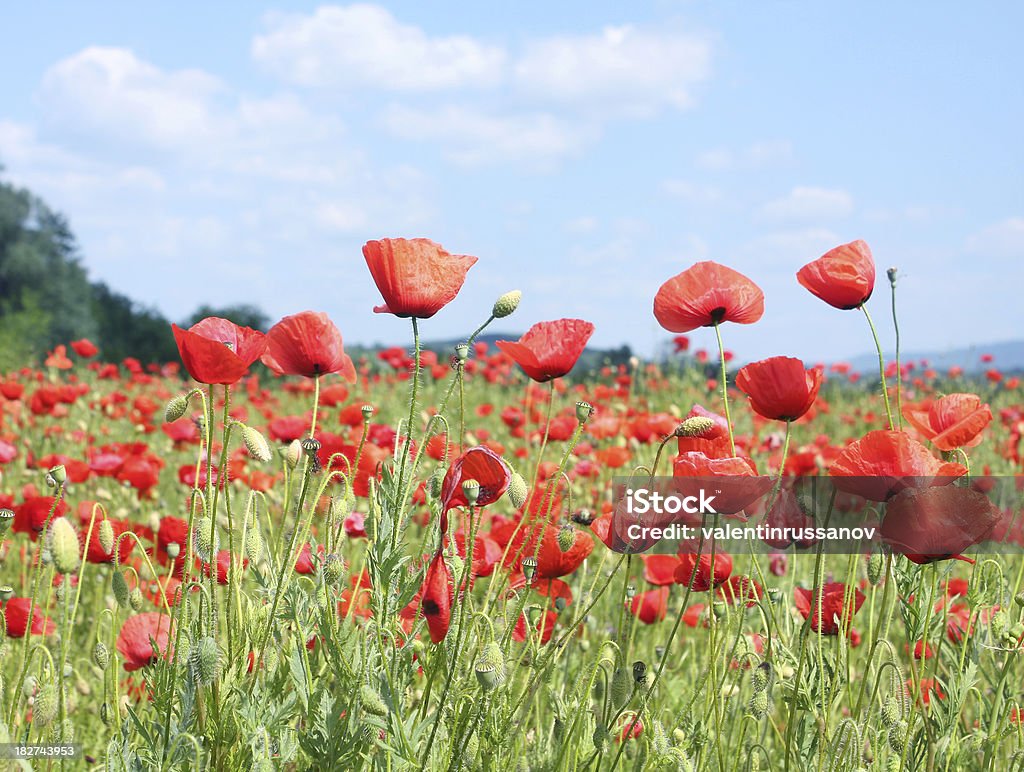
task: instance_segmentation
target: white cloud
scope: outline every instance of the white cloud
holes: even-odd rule
[[[722,191],[717,187],[680,179],[667,179],[662,184],[662,191],[671,196],[692,203],[715,203],[723,199]]]
[[[211,139],[223,129],[216,115],[215,101],[224,88],[216,78],[197,69],[168,72],[140,59],[129,49],[92,46],[56,63],[44,75],[39,98],[47,117],[53,122],[63,123],[78,131],[84,131],[133,142],[141,141],[164,147],[198,144]]]
[[[593,216],[585,215],[570,219],[564,223],[563,227],[568,233],[579,234],[591,233],[597,229],[599,225],[599,219]]]
[[[550,114],[493,114],[467,107],[450,105],[436,109],[418,109],[395,105],[386,111],[383,118],[385,129],[402,139],[435,141],[446,147],[445,156],[460,165],[475,166],[514,161],[542,166],[554,159],[579,153],[584,143],[593,136],[592,130],[581,128]]]
[[[846,190],[803,186],[799,186],[792,189],[786,196],[766,203],[757,212],[759,219],[772,221],[789,220],[818,220],[842,218],[850,215],[854,210],[853,199]]]
[[[327,230],[339,232],[348,232],[357,231],[366,225],[367,219],[366,213],[357,203],[350,201],[326,202],[317,207],[315,213],[316,221]]]
[[[718,171],[746,170],[787,163],[793,159],[793,151],[791,143],[785,140],[768,140],[756,142],[740,149],[720,148],[710,149],[699,153],[695,159],[696,165],[701,168]]]
[[[969,237],[966,242],[966,249],[971,254],[1002,259],[1024,259],[1024,217],[1015,216],[991,225],[984,228]]]
[[[630,25],[607,27],[599,34],[555,36],[530,42],[515,65],[515,83],[527,95],[555,102],[564,107],[565,103],[581,104],[607,111],[648,114],[665,106],[681,109],[692,106],[694,86],[707,78],[710,72],[711,47],[708,41],[695,35],[646,30]]]
[[[399,91],[423,91],[470,86],[491,85],[500,79],[506,55],[500,47],[488,45],[464,35],[431,37],[418,27],[400,23],[387,9],[371,4],[355,4],[347,6],[322,6],[310,15],[271,15],[266,18],[267,32],[254,38],[251,49],[254,58],[285,80],[304,86],[350,88],[381,88]]]

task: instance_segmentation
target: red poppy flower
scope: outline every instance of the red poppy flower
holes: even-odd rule
[[[821,257],[801,268],[796,275],[799,283],[813,294],[835,308],[846,310],[858,308],[870,298],[875,284],[875,266],[870,249],[864,241],[858,240],[834,248]]]
[[[432,643],[441,643],[447,634],[450,625],[453,594],[452,575],[442,554],[439,550],[429,565],[421,589],[420,607],[427,622]]]
[[[576,364],[594,330],[594,324],[578,319],[561,319],[534,324],[518,341],[497,341],[496,346],[515,361],[532,380],[541,383],[566,375]]]
[[[552,525],[538,525],[520,530],[507,551],[506,564],[511,564],[514,560],[516,570],[521,572],[521,562],[524,557],[531,557],[537,552],[536,579],[551,579],[572,574],[592,552],[594,543],[592,537],[580,530],[573,530],[573,541],[568,550],[563,551],[558,539],[559,527]],[[539,551],[537,551],[537,541],[539,535],[541,543]]]
[[[816,399],[822,380],[822,368],[805,369],[803,362],[796,358],[777,356],[749,364],[740,369],[735,380],[736,386],[748,396],[751,407],[757,414],[772,420],[793,421],[804,415]]]
[[[688,588],[692,579],[693,583],[692,592],[705,592],[724,583],[729,578],[733,568],[733,562],[731,557],[727,552],[716,551],[713,562],[710,551],[701,553],[699,557],[693,552],[682,552],[679,556],[679,564],[675,571],[674,582]]]
[[[147,612],[127,618],[123,624],[118,636],[116,647],[125,660],[124,669],[129,672],[137,670],[150,664],[156,659],[165,655],[169,647],[172,618],[159,612]],[[157,653],[154,652],[154,643]]]
[[[661,586],[654,589],[637,594],[630,602],[629,609],[632,614],[646,624],[651,624],[664,619],[667,612],[667,603],[669,592],[669,586]]]
[[[429,318],[454,299],[463,286],[467,272],[476,263],[478,258],[466,255],[453,255],[431,240],[422,238],[410,239],[397,238],[368,241],[363,248],[363,254],[371,274],[386,304],[374,308],[374,313],[390,313],[402,318],[413,317],[421,319]]]
[[[654,314],[661,326],[670,332],[685,333],[700,327],[714,326],[727,321],[743,324],[753,324],[762,317],[764,310],[764,296],[760,288],[744,275],[728,267],[709,261],[698,263],[662,284],[654,300]]]
[[[443,517],[441,527],[442,532],[447,531],[447,512],[454,507],[464,507],[468,505],[462,485],[464,481],[473,480],[477,481],[480,487],[475,506],[482,507],[494,503],[506,492],[511,480],[511,470],[503,459],[486,446],[477,446],[470,449],[451,464],[442,483],[441,498]]]
[[[903,412],[904,416],[923,436],[934,444],[939,450],[948,451],[964,447],[973,447],[981,443],[981,433],[993,419],[989,404],[982,404],[979,396],[968,393],[956,393],[944,396],[926,406],[905,405]]]
[[[28,496],[23,503],[14,507],[15,516],[12,526],[13,532],[27,533],[34,540],[43,529],[54,503],[54,498],[50,496]],[[53,517],[55,518],[65,515],[70,509],[62,498],[57,504]]]
[[[674,491],[682,496],[699,496],[701,490],[712,485],[716,491],[712,505],[715,512],[723,514],[737,514],[770,490],[773,483],[769,477],[758,477],[752,461],[748,458],[733,456],[722,458],[710,458],[701,452],[691,451],[677,455],[673,463]]]
[[[649,583],[659,586],[669,585],[675,583],[675,572],[680,563],[679,557],[675,555],[652,554],[652,555],[641,555],[644,565],[643,577]]]
[[[539,616],[535,629],[540,636],[540,644],[547,644],[551,639],[557,619],[557,614],[552,611],[547,611]],[[521,614],[513,627],[512,640],[521,643],[525,642],[528,636],[527,619],[525,614]]]
[[[1000,516],[999,512],[985,494],[968,488],[943,486],[920,489],[906,489],[889,500],[880,532],[883,539],[899,552],[915,563],[922,564],[950,558],[958,558],[964,550],[982,540],[992,531]]]
[[[85,554],[86,560],[91,563],[96,564],[112,563],[114,559],[113,549],[109,552],[101,545],[99,536],[100,526],[98,518],[90,534]],[[114,536],[118,554],[118,562],[123,564],[131,553],[135,545],[135,539],[131,537],[120,538],[125,532],[131,530],[128,523],[122,520],[108,519]],[[81,533],[81,540],[85,539],[87,528],[84,528]]]
[[[356,373],[351,358],[344,352],[342,336],[335,324],[322,312],[305,311],[298,314],[284,317],[269,330],[266,336],[266,349],[260,360],[278,375],[300,375],[310,378],[338,372],[350,383],[355,383]]]
[[[30,598],[12,597],[7,602],[4,608],[7,636],[15,638],[23,638],[29,628],[28,622],[29,612],[31,606]],[[41,615],[38,602],[33,612],[31,628],[31,635],[48,635],[56,631],[56,626],[53,621]]]
[[[905,488],[948,484],[953,478],[966,474],[966,467],[956,463],[941,462],[932,455],[925,446],[904,432],[888,430],[875,430],[847,446],[830,466],[830,473],[839,489],[873,501],[883,502]]]
[[[236,383],[247,371],[250,365],[262,355],[266,344],[265,337],[262,333],[218,317],[207,317],[185,331],[172,323],[172,329],[182,362],[193,379],[200,383],[230,385]]]
[[[811,590],[798,587],[794,587],[794,599],[797,609],[805,619],[811,617],[811,630],[826,635],[837,635],[841,628],[849,625],[853,615],[859,610],[866,597],[858,590],[854,589],[847,600],[844,609],[844,598],[846,594],[846,585],[838,582],[826,583],[821,589],[819,616],[819,594],[817,590]]]
[[[98,348],[89,340],[84,338],[79,340],[74,341],[70,344],[76,355],[85,358],[90,358],[94,356],[98,353]]]

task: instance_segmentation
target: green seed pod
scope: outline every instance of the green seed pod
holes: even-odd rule
[[[67,479],[66,467],[63,465],[56,465],[48,470],[46,478],[48,484],[52,487],[60,486],[65,484]]]
[[[59,709],[57,689],[55,685],[51,684],[45,684],[39,691],[35,698],[33,706],[33,725],[37,727],[45,727],[50,725],[56,717]]]
[[[512,290],[501,295],[495,302],[492,311],[492,316],[496,319],[504,318],[510,315],[517,309],[522,297],[521,290]]]
[[[576,417],[579,424],[585,424],[593,415],[595,411],[593,407],[590,403],[583,401],[577,401],[575,407]]]
[[[130,589],[123,571],[114,569],[111,579],[111,588],[117,604],[123,609],[127,609],[129,606]]]
[[[242,439],[247,451],[252,457],[261,462],[269,462],[273,457],[272,452],[267,440],[262,433],[253,428],[243,424],[242,427]]]
[[[529,492],[527,483],[523,477],[518,472],[511,474],[510,483],[507,492],[508,497],[514,508],[519,509],[525,505]]]
[[[93,649],[92,658],[94,664],[102,670],[105,671],[109,664],[109,651],[107,647],[103,642],[97,641]]]
[[[8,531],[14,519],[15,514],[12,510],[4,508],[5,509],[0,509],[0,538],[2,538]]]
[[[215,639],[211,636],[205,636],[201,640],[192,654],[193,670],[197,682],[203,685],[208,685],[219,678],[221,673],[221,660],[219,647]]]
[[[639,686],[645,685],[647,680],[647,666],[645,662],[641,660],[638,660],[633,663],[632,671],[634,682]]]
[[[80,545],[77,533],[66,517],[59,517],[53,521],[50,528],[51,546],[55,569],[62,574],[69,574],[75,572],[80,564]]]
[[[475,672],[478,682],[485,691],[491,691],[502,685],[505,681],[506,673],[504,658],[499,645],[495,641],[486,644],[475,664]]]
[[[469,479],[462,482],[462,490],[468,504],[471,506],[475,505],[479,497],[480,491],[480,482],[474,479]]]
[[[527,584],[531,586],[536,575],[538,563],[537,559],[531,556],[529,556],[522,559],[521,564],[522,573]]]
[[[559,548],[563,553],[567,552],[572,548],[575,543],[575,530],[572,525],[565,523],[559,529],[557,536],[557,540]]]
[[[167,403],[165,410],[165,422],[172,423],[178,420],[186,413],[189,403],[189,394],[182,394],[174,397]]]
[[[105,553],[112,554],[115,544],[115,534],[113,526],[108,519],[104,518],[99,524],[98,529],[98,542]]]
[[[388,715],[389,711],[388,707],[379,693],[368,684],[363,684],[360,689],[360,696],[362,705],[365,710],[372,715],[378,716],[382,717]]]
[[[613,708],[616,710],[622,709],[629,701],[633,694],[634,684],[631,674],[627,669],[621,667],[616,669],[613,675],[610,688],[610,694]]]

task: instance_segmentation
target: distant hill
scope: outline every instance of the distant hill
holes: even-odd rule
[[[1005,373],[1024,371],[1024,340],[976,345],[939,351],[913,351],[901,352],[901,360],[905,363],[927,360],[930,367],[941,372],[953,366],[962,367],[965,372],[981,372],[994,367]],[[866,353],[849,360],[853,369],[866,372],[876,370],[878,366],[877,353]],[[982,355],[992,355],[992,362],[981,362]],[[894,352],[886,352],[887,362],[894,356]]]

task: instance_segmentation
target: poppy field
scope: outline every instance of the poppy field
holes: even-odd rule
[[[428,239],[368,241],[362,255],[381,296],[365,303],[409,322],[410,343],[352,359],[327,313],[300,310],[261,332],[212,316],[187,329],[170,326],[180,362],[109,361],[85,338],[56,347],[41,365],[3,374],[0,388],[0,745],[73,749],[73,755],[31,759],[33,768],[137,770],[945,770],[1024,769],[1024,533],[1020,525],[1024,408],[1020,379],[990,362],[979,376],[886,357],[875,322],[898,312],[897,271],[879,275],[866,242],[843,244],[794,272],[794,289],[820,298],[815,326],[857,325],[880,360],[871,372],[781,355],[733,368],[729,328],[759,322],[767,300],[753,278],[713,261],[684,266],[652,294],[654,316],[674,345],[669,358],[584,369],[578,364],[595,327],[582,319],[520,320],[515,289],[479,309],[479,322],[451,352],[427,350],[431,319],[456,297],[477,258],[451,254]],[[665,551],[623,540],[615,480],[720,479],[719,508],[697,517],[720,526],[763,514],[768,521],[825,525],[858,495],[882,537],[852,550],[830,551],[824,541],[774,539],[727,550],[711,539]],[[491,323],[508,318],[528,331],[518,340],[480,342]],[[825,500],[807,501],[800,485],[818,477],[833,485]],[[753,481],[762,497],[724,504],[731,486]]]

